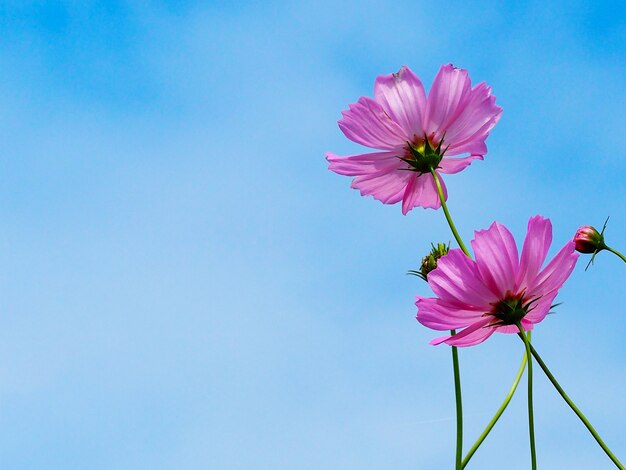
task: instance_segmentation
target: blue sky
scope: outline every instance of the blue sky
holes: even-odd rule
[[[473,80],[489,83],[505,113],[488,140],[489,154],[461,174],[448,177],[449,206],[465,240],[496,219],[509,227],[521,242],[529,216],[541,213],[554,221],[554,253],[582,224],[600,225],[609,214],[608,242],[626,250],[623,108],[626,97],[626,12],[623,2],[315,2],[144,2],[7,1],[0,6],[0,323],[0,464],[6,469],[326,469],[451,469],[454,431],[450,349],[426,344],[435,334],[415,322],[414,295],[429,295],[428,286],[404,272],[416,266],[431,242],[451,240],[441,212],[416,208],[404,218],[398,206],[385,206],[350,189],[348,179],[328,172],[323,152],[356,153],[361,148],[345,139],[335,124],[342,110],[362,95],[371,95],[375,76],[409,65],[428,86],[442,62],[467,68]],[[564,305],[536,329],[534,343],[563,385],[621,459],[626,459],[626,373],[624,264],[607,254],[585,273],[583,258],[559,296]],[[468,444],[482,429],[510,385],[523,353],[518,340],[502,335],[461,353]],[[540,373],[536,377],[538,459],[542,468],[612,468],[608,460]],[[471,468],[529,468],[525,396],[518,393]]]

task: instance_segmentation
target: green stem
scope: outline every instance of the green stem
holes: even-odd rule
[[[431,173],[434,179],[437,189],[438,194],[446,219],[451,230],[458,244],[461,249],[467,256],[471,258],[470,254],[462,240],[454,224],[450,214],[448,210],[447,206],[443,192],[442,186],[438,175],[434,169],[431,169]]]
[[[520,322],[517,322],[517,326],[520,332],[518,334],[525,344],[526,352],[526,357],[528,357],[528,406],[529,428],[530,445],[531,455],[531,464],[532,470],[536,470],[537,466],[536,455],[534,429],[533,396],[532,389],[532,366],[531,349],[530,338],[526,336],[523,328]]]
[[[626,262],[626,258],[623,254],[612,248],[605,245],[604,248],[614,254],[621,258],[624,262]]]
[[[457,347],[451,346],[452,352],[454,375],[455,398],[456,406],[456,443],[455,470],[463,470],[462,462],[463,452],[462,448],[463,436],[462,396],[461,393],[460,372]],[[465,254],[471,258],[471,256],[464,244],[458,233],[447,208],[440,180],[435,170],[432,168],[431,173],[434,179],[445,216],[448,223],[458,244]],[[455,330],[451,330],[451,335],[455,335]]]
[[[621,470],[626,470],[624,466],[611,451],[599,436],[597,432],[584,415],[577,407],[561,387],[554,377],[533,346],[529,344],[532,354],[537,362],[553,385],[561,396],[583,423],[588,430],[592,435],[603,450],[616,466]]]
[[[508,405],[517,387],[526,364],[526,355],[524,356],[520,370],[507,396],[493,418],[469,452],[465,459],[461,460],[462,454],[462,440],[463,430],[462,407],[461,390],[457,348],[452,346],[455,387],[457,422],[456,470],[461,470],[465,467],[476,451],[480,446],[501,416]],[[433,168],[431,171],[446,219],[456,241],[463,252],[471,259],[471,255],[462,240],[455,226],[446,204],[442,186],[438,175]],[[455,334],[454,330],[451,330],[451,335]]]
[[[455,397],[456,405],[456,445],[455,468],[457,470],[462,470],[462,452],[463,430],[463,424],[462,401],[460,376],[460,372],[457,347],[452,346],[452,354],[454,374]],[[451,330],[451,335],[456,334],[455,330]]]
[[[516,376],[510,389],[503,402],[485,429],[471,448],[462,462],[462,468],[465,468],[477,450],[491,431],[507,407],[513,396],[517,388],[526,367],[527,356],[525,353]]]

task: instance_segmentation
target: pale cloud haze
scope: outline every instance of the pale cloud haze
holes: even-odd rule
[[[345,139],[335,123],[349,103],[372,93],[375,76],[408,65],[429,85],[442,62],[468,68],[472,81],[489,83],[505,113],[487,141],[489,153],[461,174],[448,176],[449,206],[465,240],[496,219],[510,228],[520,243],[529,217],[538,213],[553,219],[554,240],[550,256],[583,224],[599,225],[611,214],[607,240],[626,250],[624,203],[626,16],[623,2],[446,2],[186,2],[5,2],[0,8],[0,267],[0,467],[10,469],[451,469],[454,449],[454,401],[449,348],[427,345],[437,335],[415,322],[414,295],[429,295],[428,286],[404,272],[415,267],[432,242],[452,239],[441,213],[417,208],[404,217],[399,206],[385,206],[350,189],[348,179],[328,172],[324,152],[357,153],[361,148]],[[624,265],[615,257],[602,254],[586,273],[584,257],[557,298],[564,303],[537,328],[532,340],[559,380],[619,457],[626,460],[626,369]],[[499,335],[477,347],[460,351],[466,414],[466,443],[471,444],[502,400],[524,354],[517,338]],[[611,468],[610,462],[539,371],[535,395],[538,460],[543,469]],[[521,470],[529,467],[525,396],[523,388],[468,468]]]

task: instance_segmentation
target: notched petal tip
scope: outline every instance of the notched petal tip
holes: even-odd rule
[[[402,65],[398,70],[398,71],[391,74],[394,78],[398,79],[402,79],[402,76],[406,73],[410,73],[414,75],[410,68],[406,65]],[[378,77],[383,77],[383,75],[382,75]]]
[[[466,70],[460,67],[453,64],[453,63],[449,63],[447,64],[443,64],[440,68],[440,70],[445,68],[446,69],[451,71],[458,70]]]
[[[478,237],[483,236],[489,233],[493,230],[498,230],[499,227],[505,227],[500,223],[496,221],[495,221],[486,229],[484,229],[474,230],[474,236],[475,240]]]

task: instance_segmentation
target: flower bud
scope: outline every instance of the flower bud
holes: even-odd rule
[[[430,253],[423,258],[420,269],[421,277],[426,280],[428,273],[434,270],[437,266],[437,260],[448,253],[449,249],[449,245],[446,245],[442,243],[438,243],[437,246],[431,244],[432,249]]]
[[[577,231],[574,237],[575,248],[578,252],[590,254],[600,251],[606,247],[604,240],[603,234],[599,232],[592,226],[582,226]]]

